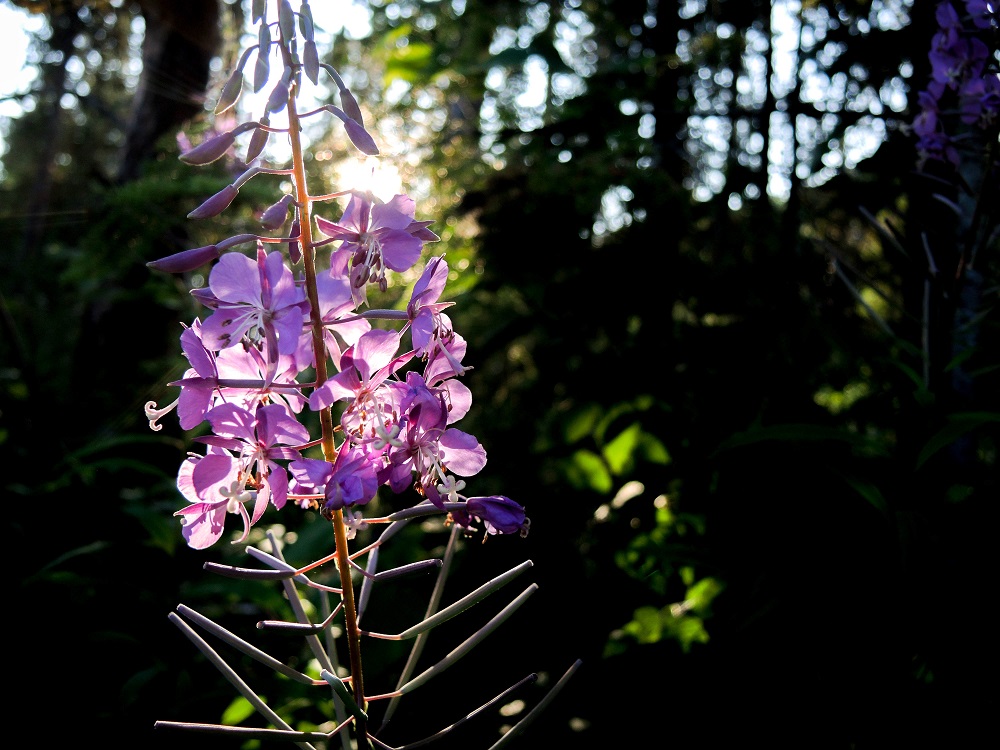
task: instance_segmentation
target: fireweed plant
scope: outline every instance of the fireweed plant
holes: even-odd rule
[[[929,55],[930,81],[917,97],[917,113],[912,124],[917,154],[917,174],[924,178],[934,200],[949,210],[953,234],[943,233],[938,225],[934,236],[923,230],[919,235],[925,260],[923,332],[930,329],[933,289],[942,289],[942,303],[955,319],[950,345],[940,347],[951,361],[947,366],[953,388],[961,399],[968,400],[974,383],[962,361],[979,346],[984,320],[997,291],[989,288],[980,264],[993,262],[982,250],[995,250],[1000,234],[997,209],[1000,166],[1000,4],[995,0],[970,0],[951,2],[947,0],[936,5],[935,18],[938,27],[931,40]],[[930,383],[931,343],[924,334],[924,383]]]
[[[442,607],[445,578],[461,535],[526,535],[530,526],[523,507],[506,495],[468,496],[465,482],[484,468],[487,453],[475,437],[453,426],[470,410],[471,391],[464,383],[466,343],[444,311],[455,303],[441,301],[450,268],[442,255],[427,261],[404,309],[370,309],[368,285],[387,291],[390,274],[410,271],[422,258],[424,245],[439,239],[426,220],[415,218],[415,201],[402,193],[385,202],[367,192],[349,189],[317,196],[307,186],[301,124],[306,118],[331,114],[341,122],[353,146],[368,156],[380,153],[355,98],[333,66],[319,62],[309,2],[280,1],[272,21],[265,0],[253,0],[251,21],[258,26],[257,43],[244,50],[222,91],[214,114],[229,112],[243,91],[245,65],[254,57],[253,91],[271,87],[262,117],[213,136],[180,154],[181,161],[199,167],[226,156],[240,135],[250,133],[243,174],[188,214],[191,219],[209,219],[222,213],[249,180],[260,175],[283,175],[294,187],[261,214],[260,223],[268,233],[290,226],[281,236],[241,234],[148,263],[158,272],[187,273],[211,265],[207,286],[190,290],[206,312],[182,331],[179,341],[190,368],[172,385],[181,388],[177,400],[162,409],[152,402],[145,406],[152,430],[172,410],[185,431],[208,425],[209,434],[192,439],[203,448],[188,455],[180,466],[176,485],[188,504],[177,512],[186,544],[203,551],[223,538],[228,520],[242,530],[234,543],[243,543],[268,508],[316,511],[333,526],[332,553],[301,568],[286,562],[278,538],[268,532],[269,550],[245,547],[259,568],[206,563],[204,568],[226,577],[280,582],[295,619],[254,624],[304,641],[319,669],[309,675],[289,666],[183,603],[168,616],[270,726],[257,727],[158,721],[157,728],[213,733],[239,740],[286,740],[307,748],[339,742],[345,748],[392,748],[378,737],[404,696],[453,665],[516,611],[538,587],[532,583],[441,660],[414,675],[428,632],[500,590],[531,567],[530,559]],[[332,715],[322,716],[305,732],[291,727],[200,634],[199,630],[288,679],[317,691],[313,706],[332,706]],[[363,612],[377,582],[436,569],[437,579],[426,610],[402,633],[381,633],[362,627]],[[442,559],[421,559],[394,569],[379,570],[379,550],[408,523],[437,513],[451,529]],[[414,642],[397,684],[370,691],[363,678],[362,645],[381,640]],[[341,104],[300,112],[297,99],[306,80],[317,85],[322,75],[334,80]],[[540,702],[491,747],[508,744],[546,706],[580,665],[576,661]],[[429,738],[417,738],[399,748],[423,745],[499,703],[536,677],[532,674]],[[364,513],[381,488],[413,499],[413,505],[384,516]],[[266,167],[260,156],[272,135],[288,138],[291,165],[281,168]],[[340,200],[347,202],[337,220],[314,214],[314,207],[336,212]],[[270,117],[285,110],[288,128],[271,126]],[[374,540],[352,551],[361,529]],[[346,650],[350,666],[339,667],[338,648]],[[318,580],[330,571],[332,585]]]

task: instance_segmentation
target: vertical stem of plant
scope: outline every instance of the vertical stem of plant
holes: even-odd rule
[[[294,183],[300,228],[300,242],[305,273],[306,294],[310,304],[310,320],[317,387],[327,380],[327,356],[316,281],[315,248],[313,244],[311,218],[311,200],[308,192],[300,134],[300,124],[296,108],[295,96],[297,87],[293,84],[290,88],[288,106],[289,137],[292,151]],[[346,632],[349,649],[352,687],[355,700],[363,710],[366,706],[363,683],[360,647],[360,630],[358,625],[349,558],[347,533],[342,510],[336,510],[332,519],[336,542],[337,560],[343,593]],[[325,408],[320,411],[322,434],[321,443],[326,460],[333,462],[336,455],[333,420],[330,409]],[[359,720],[356,725],[359,748],[369,748],[366,726]]]

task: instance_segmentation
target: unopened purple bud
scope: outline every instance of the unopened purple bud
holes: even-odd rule
[[[267,113],[280,112],[287,104],[289,93],[289,76],[287,70],[286,72],[272,90],[266,104],[266,109]]]
[[[235,141],[235,136],[232,130],[210,138],[193,148],[181,154],[178,158],[184,163],[197,166],[207,165],[222,157]]]
[[[347,115],[358,123],[363,126],[364,122],[360,108],[356,99],[350,90],[342,86],[339,90],[342,108]]]
[[[289,236],[292,238],[288,243],[288,249],[289,257],[293,264],[297,264],[301,259],[302,255],[301,250],[301,245],[298,239],[301,231],[299,220],[295,218],[292,223]]]
[[[314,85],[318,83],[319,63],[317,48],[315,42],[311,39],[307,39],[304,44],[303,51],[303,68],[308,78]]]
[[[167,273],[181,273],[195,270],[219,257],[220,251],[216,244],[184,251],[150,262],[146,264],[149,268]]]
[[[294,38],[294,31],[295,27],[294,20],[294,12],[288,0],[279,0],[278,7],[278,17],[279,29],[282,40],[286,43]]]
[[[233,71],[223,88],[218,101],[214,110],[214,114],[218,115],[224,113],[235,105],[239,98],[242,91],[244,75],[241,66]]]
[[[300,7],[298,17],[300,30],[303,36],[307,40],[314,40],[314,24],[310,7],[307,1],[303,0]]]
[[[256,122],[250,121],[241,124],[229,131],[215,136],[205,141],[201,144],[181,154],[179,158],[185,163],[197,166],[202,166],[213,162],[222,156],[234,142],[236,137],[249,130],[260,127]]]
[[[254,74],[254,93],[259,92],[267,82],[270,73],[269,62],[271,40],[269,24],[265,23],[259,27],[259,39],[257,48],[258,50]]]
[[[238,193],[238,189],[234,186],[230,184],[204,202],[197,208],[188,214],[187,218],[197,219],[217,216],[229,206]]]
[[[247,152],[246,159],[247,163],[251,162],[259,156],[265,147],[269,138],[270,132],[262,127],[256,130],[251,137]],[[265,126],[269,124],[269,118],[265,115],[260,120],[260,124]]]
[[[286,194],[278,201],[264,211],[260,220],[262,226],[269,230],[274,230],[283,225],[287,217],[288,212],[288,208],[293,198],[292,194]]]
[[[258,236],[254,234],[240,234],[228,238],[218,242],[216,246],[220,252],[227,250],[236,245],[258,240]]]
[[[346,131],[353,144],[364,153],[368,155],[374,156],[379,154],[379,150],[372,136],[367,132],[363,126],[353,119],[347,119],[344,123]]]

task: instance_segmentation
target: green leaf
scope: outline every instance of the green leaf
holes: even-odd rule
[[[634,464],[633,455],[639,443],[641,432],[641,425],[637,422],[628,427],[620,433],[604,447],[603,454],[613,474],[621,475]]]
[[[659,609],[649,606],[645,606],[635,610],[632,621],[626,624],[623,629],[627,633],[635,638],[640,643],[655,643],[661,640],[663,632],[663,623]]]
[[[433,59],[433,49],[429,44],[411,43],[399,49],[393,51],[387,58],[385,76],[386,80],[401,79],[413,83],[422,79],[426,70]]]
[[[595,430],[601,413],[601,408],[597,403],[592,403],[574,412],[567,421],[564,430],[564,438],[569,445],[590,436]]]
[[[1000,422],[1000,413],[992,412],[969,412],[950,415],[946,426],[933,436],[929,440],[921,451],[915,463],[918,470],[929,458],[942,449],[952,444],[960,437],[985,424]]]
[[[878,487],[870,483],[855,479],[851,477],[844,477],[848,484],[854,489],[877,510],[884,515],[888,514],[889,509],[888,504]]]
[[[707,643],[709,640],[709,636],[704,626],[703,620],[698,617],[686,616],[677,619],[675,629],[676,633],[676,637],[685,653],[689,652],[694,643]]]
[[[222,716],[221,723],[228,726],[238,726],[253,714],[255,710],[251,703],[241,696],[233,700],[225,710]]]
[[[639,449],[644,459],[655,464],[665,465],[670,463],[671,457],[665,445],[656,437],[646,432],[644,432],[640,437]]]
[[[724,587],[722,583],[716,579],[711,577],[707,577],[696,582],[687,589],[686,600],[691,603],[691,608],[695,610],[702,615],[706,614],[711,602],[720,594]]]
[[[584,450],[578,450],[573,455],[567,470],[567,476],[570,482],[576,487],[590,489],[602,493],[610,492],[613,486],[611,474],[601,457],[590,451]]]

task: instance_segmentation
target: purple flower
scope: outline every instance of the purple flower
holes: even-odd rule
[[[229,253],[223,256],[212,270],[209,277],[210,296],[201,293],[198,298],[215,311],[202,324],[202,338],[208,348],[216,351],[235,345],[246,337],[253,343],[264,341],[266,359],[269,365],[268,377],[273,377],[279,354],[292,354],[297,350],[308,308],[303,291],[295,285],[291,271],[285,266],[281,252],[265,254],[263,247],[258,245],[257,262],[240,253]]]
[[[399,333],[391,330],[373,329],[362,335],[355,344],[347,349],[341,358],[342,371],[314,390],[309,399],[310,408],[317,411],[341,400],[350,402],[341,421],[349,435],[362,429],[363,425],[352,421],[360,418],[362,412],[374,410],[378,412],[376,393],[384,381],[412,358],[412,351],[396,357],[400,341]]]
[[[450,320],[441,312],[455,303],[448,302],[442,303],[438,301],[444,289],[448,276],[448,266],[442,257],[435,257],[429,261],[422,274],[415,285],[407,309],[407,315],[411,325],[411,334],[415,354],[420,357],[425,357],[437,340],[451,333]]]
[[[968,124],[977,124],[986,128],[997,116],[1000,111],[1000,77],[994,74],[989,76],[971,79],[961,86],[959,94],[962,121]]]
[[[442,311],[455,303],[438,302],[448,277],[448,267],[442,257],[436,257],[429,262],[422,275],[415,285],[406,311],[411,327],[411,337],[415,353],[426,361],[425,378],[429,383],[464,374],[469,368],[461,364],[466,348],[464,339],[454,332],[450,318]]]
[[[239,453],[247,475],[255,477],[258,493],[250,524],[258,522],[270,500],[278,510],[283,507],[287,499],[288,474],[275,460],[298,459],[302,456],[297,449],[289,446],[305,444],[309,439],[308,430],[302,425],[280,404],[260,406],[252,413],[233,404],[225,403],[214,408],[205,415],[215,435],[197,438],[200,442]]]
[[[234,143],[237,136],[247,131],[258,127],[256,122],[243,123],[228,131],[220,133],[204,141],[199,145],[184,151],[179,157],[182,162],[192,165],[201,166],[209,164],[222,157]],[[238,75],[228,81],[220,102],[220,106],[227,97],[233,94],[238,97],[243,75]]]
[[[996,29],[1000,21],[1000,4],[995,0],[967,0],[966,5],[967,11],[971,18],[973,24],[979,29],[984,30],[992,28]]]
[[[316,278],[319,307],[325,328],[325,338],[328,350],[339,369],[343,369],[340,365],[342,354],[341,341],[347,346],[353,346],[363,334],[371,330],[371,324],[365,319],[354,315],[355,305],[349,280],[343,277],[334,277],[323,273]]]
[[[339,224],[317,217],[317,226],[330,240],[343,242],[331,259],[331,275],[350,275],[356,303],[366,300],[365,288],[368,282],[378,283],[383,292],[387,287],[385,268],[400,272],[410,269],[420,257],[423,241],[407,230],[414,219],[415,202],[404,195],[397,195],[387,203],[374,203],[370,195],[353,193]]]
[[[181,387],[181,393],[178,399],[178,415],[180,426],[186,430],[192,429],[202,422],[206,413],[213,405],[214,395],[218,387],[218,372],[214,354],[206,349],[201,339],[200,321],[196,320],[191,328],[185,328],[180,338],[182,351],[191,366],[182,379],[168,384]]]
[[[379,485],[376,471],[377,467],[371,456],[360,449],[351,446],[348,440],[341,445],[334,463],[316,459],[304,459],[290,463],[289,468],[293,478],[293,490],[298,491],[304,490],[310,494],[323,494],[324,498],[323,507],[328,513],[348,506],[365,505],[375,497]]]
[[[506,496],[498,495],[494,496],[469,498],[466,505],[466,511],[469,515],[480,519],[484,524],[489,535],[518,533],[523,537],[527,535],[530,523],[526,517],[524,508]]]
[[[456,429],[448,429],[448,407],[441,392],[430,389],[417,374],[409,372],[406,383],[406,390],[400,399],[400,430],[387,455],[389,464],[379,477],[395,492],[400,492],[408,486],[415,471],[418,486],[425,489],[435,487],[450,473],[466,477],[477,473],[486,465],[486,452],[474,436]],[[434,494],[427,495],[434,502]]]
[[[524,507],[505,496],[498,495],[485,497],[473,497],[466,500],[465,507],[461,509],[451,509],[449,515],[450,520],[470,531],[473,520],[479,520],[484,524],[489,535],[518,533],[522,538],[527,536],[530,526],[530,520],[526,517]],[[449,490],[462,488],[465,483],[459,482],[452,487],[441,484],[428,493],[430,500],[440,507],[444,501],[438,493],[448,492],[449,502],[456,502],[459,498]]]
[[[206,456],[190,456],[182,464],[178,472],[177,487],[190,504],[173,514],[182,518],[182,534],[190,547],[203,550],[215,543],[223,533],[226,513],[238,514],[243,518],[244,530],[240,540],[244,541],[248,535],[251,522],[244,504],[254,499],[254,493],[246,490],[244,479],[240,471],[240,463],[225,451],[211,448]]]
[[[299,413],[306,404],[296,377],[303,368],[299,355],[279,355],[275,375],[269,381],[266,376],[269,365],[255,347],[230,347],[219,352],[215,360],[226,401],[237,403],[252,412],[259,404],[276,403],[284,404],[292,413]],[[302,338],[311,354],[308,340]]]
[[[291,194],[285,194],[275,203],[265,209],[260,218],[261,225],[266,229],[271,230],[275,230],[281,227],[287,218],[288,214],[288,209],[294,199]]]

